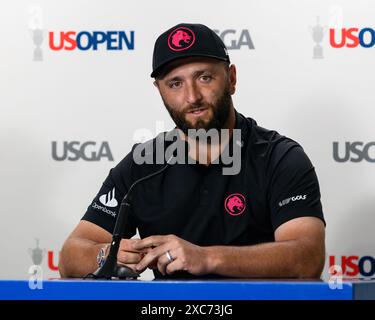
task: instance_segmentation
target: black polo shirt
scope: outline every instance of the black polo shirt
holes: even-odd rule
[[[320,198],[319,183],[313,166],[300,145],[291,139],[281,135],[275,131],[262,128],[255,121],[236,112],[236,128],[241,129],[241,171],[235,175],[222,175],[223,163],[206,166],[198,164],[176,164],[171,166],[161,174],[136,186],[132,193],[132,207],[124,237],[129,238],[135,234],[137,227],[141,238],[153,235],[162,235],[173,234],[199,246],[222,245],[242,246],[274,241],[274,232],[282,224],[297,217],[314,216],[324,220]],[[111,169],[101,188],[86,212],[82,219],[92,222],[112,233],[114,228],[116,216],[122,199],[130,186],[136,180],[160,169],[164,164],[136,164],[133,159],[132,151],[115,167]],[[160,272],[154,272],[156,277],[161,277]]]

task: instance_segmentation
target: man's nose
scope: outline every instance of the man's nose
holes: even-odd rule
[[[189,104],[196,104],[202,101],[202,95],[198,86],[194,83],[191,83],[186,85],[186,99]]]

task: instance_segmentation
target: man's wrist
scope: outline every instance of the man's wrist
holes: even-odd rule
[[[220,257],[218,247],[212,246],[208,247],[204,247],[206,260],[206,266],[207,274],[214,274],[217,272],[217,268],[220,263]]]

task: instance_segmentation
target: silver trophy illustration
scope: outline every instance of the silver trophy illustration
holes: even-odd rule
[[[313,49],[313,59],[322,59],[324,58],[323,53],[323,48],[321,44],[322,41],[324,37],[325,29],[326,28],[321,25],[320,24],[320,18],[321,17],[317,16],[317,23],[314,27],[310,27],[310,31],[314,42],[315,42],[315,45]]]
[[[41,48],[41,47],[43,40],[43,30],[39,29],[35,29],[33,30],[32,31],[32,37],[35,47],[33,55],[33,61],[43,61],[43,52]]]
[[[36,241],[36,247],[32,249],[30,248],[29,247],[28,251],[32,259],[34,265],[40,266],[44,257],[46,253],[46,249],[41,249],[39,246],[39,239],[35,239]]]
[[[32,37],[35,47],[33,55],[33,61],[43,61],[43,52],[41,48],[41,47],[43,40],[43,30],[39,29],[35,29],[33,30],[32,31]]]
[[[35,46],[33,54],[33,61],[43,61],[43,51],[41,47],[42,44],[44,39],[45,31],[44,29],[43,31],[43,12],[41,7],[39,6],[32,6],[29,10],[30,15],[29,22],[29,27],[31,34],[32,40]]]

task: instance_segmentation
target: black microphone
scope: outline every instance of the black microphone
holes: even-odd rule
[[[167,161],[165,166],[159,170],[135,181],[130,187],[128,191],[122,200],[113,233],[109,254],[103,266],[98,268],[96,271],[85,276],[84,279],[105,279],[109,280],[113,278],[125,279],[128,278],[137,279],[140,275],[129,267],[117,264],[117,256],[119,247],[128,218],[128,211],[131,206],[131,193],[135,186],[142,182],[162,173],[169,167],[174,155],[172,155]]]

